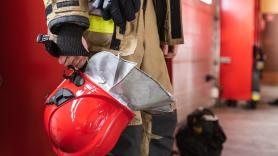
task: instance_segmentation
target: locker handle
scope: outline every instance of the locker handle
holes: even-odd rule
[[[220,57],[220,63],[223,64],[231,64],[232,60],[231,57]]]

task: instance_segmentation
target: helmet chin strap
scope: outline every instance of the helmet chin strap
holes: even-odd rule
[[[69,81],[75,84],[75,85],[79,87],[83,85],[85,81],[83,77],[80,74],[81,71],[77,70],[78,69],[70,65],[66,71],[64,71],[63,76],[66,79],[71,80]]]

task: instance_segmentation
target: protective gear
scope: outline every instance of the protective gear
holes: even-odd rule
[[[51,56],[55,57],[59,57],[60,55],[59,56],[59,51],[60,51],[56,43],[52,40],[50,40],[50,36],[48,35],[39,34],[37,37],[36,42],[39,43],[43,43],[45,47],[46,52],[48,52]]]
[[[89,155],[96,156],[104,156],[110,151],[117,141],[121,133],[132,119],[134,115],[132,111],[116,100],[101,88],[93,82],[83,73],[77,71],[73,73],[65,80],[52,92],[47,100],[47,104],[45,110],[45,127],[53,146],[54,151],[60,156],[85,156]]]
[[[108,20],[112,18],[116,25],[118,25],[121,29],[121,33],[124,34],[126,23],[126,21],[130,21],[134,20],[136,16],[134,15],[139,11],[140,7],[140,0],[94,0],[92,4],[94,8],[99,9],[101,10],[102,16],[105,20]]]
[[[137,20],[134,20],[125,24],[126,28],[122,29],[119,27],[114,27],[115,23],[111,20],[106,21],[94,13],[96,9],[92,8],[92,1],[84,0],[44,0],[45,6],[45,10],[47,18],[47,23],[49,31],[49,35],[53,42],[57,44],[57,35],[61,28],[65,24],[75,24],[79,26],[84,30],[87,30],[84,35],[85,38],[88,44],[88,48],[90,52],[97,52],[107,50],[114,52],[114,54],[120,53],[124,56],[133,54],[137,45]],[[51,46],[46,48],[52,50],[57,48],[51,44],[46,44]]]
[[[152,0],[143,0],[142,3],[142,7],[139,14],[138,21],[138,32],[137,34],[138,42],[135,53],[132,55],[122,57],[127,60],[137,62],[137,67],[138,67],[160,83],[166,89],[171,92],[172,88],[168,75],[167,69],[163,55],[161,50],[156,22],[156,16]],[[134,127],[139,128],[143,120],[143,138],[141,142],[134,140],[134,136],[139,132],[131,128],[130,128],[128,134],[130,137],[129,139],[124,133],[120,138],[120,142],[113,148],[112,155],[130,156],[137,152],[135,155],[146,156],[162,156],[160,152],[156,155],[154,151],[172,151],[171,150],[173,146],[170,144],[174,141],[173,135],[169,135],[175,127],[175,122],[173,122],[176,118],[176,114],[167,115],[167,121],[163,116],[166,114],[161,114],[161,116],[157,116],[153,119],[144,113],[137,112],[135,117],[130,124],[130,127]],[[124,144],[124,143],[129,142],[132,146],[120,146]],[[138,154],[137,149],[141,145],[141,152]],[[158,123],[160,118],[163,118],[164,122]],[[163,130],[163,134],[156,130],[159,129]],[[175,109],[175,105],[173,102],[172,108]],[[168,152],[164,152],[163,156],[168,154]],[[151,123],[155,120],[154,124]]]
[[[84,74],[78,71],[63,75],[67,79],[61,83],[56,90],[54,90],[48,98],[46,103],[45,118],[45,123],[46,129],[51,140],[55,151],[59,155],[80,156],[94,155],[92,156],[102,156],[108,153],[116,143],[120,135],[134,116],[133,111],[137,110],[151,112],[172,112],[170,105],[173,101],[173,97],[157,82],[136,67],[136,63],[124,60],[108,52],[100,52],[91,57],[85,70]]]
[[[152,0],[154,4],[154,8],[156,16],[157,22],[157,26],[160,39],[160,42],[163,44],[174,45],[179,44],[183,44],[183,33],[182,24],[181,1],[179,0]]]
[[[108,27],[102,24],[105,22],[100,22],[101,17],[98,19],[93,12],[94,7],[90,7],[94,4],[92,3],[99,1],[98,6],[104,0],[87,1],[89,0],[44,0],[48,26],[50,35],[51,33],[56,34],[61,26],[65,23],[71,23],[76,24],[83,28],[83,30],[87,30],[84,35],[85,39],[86,39],[88,44],[88,48],[90,52],[106,51],[117,50],[112,52],[116,54],[120,53],[121,56],[133,55],[138,42],[138,26],[139,26],[137,18],[130,22],[126,22],[125,32],[123,36],[123,30],[118,27],[113,28],[113,21],[106,22],[109,26],[109,33],[106,28],[105,31],[98,31],[103,29],[95,29],[98,28]],[[151,0],[154,4],[154,8],[150,8],[155,10],[156,19],[152,19],[157,26],[160,38],[160,42],[171,45],[174,44],[183,44],[183,38],[181,18],[181,11],[180,0],[168,0],[164,1],[158,0]],[[132,2],[135,9],[140,8],[142,10],[137,15],[141,14],[145,14],[145,10],[148,10],[146,5],[147,1],[143,0],[135,0],[137,1],[129,0],[130,1],[122,0],[116,0],[123,4]],[[126,7],[125,5],[124,9],[134,8],[132,7]],[[150,33],[152,34],[158,32],[154,31]],[[133,12],[131,11],[124,11],[127,12]],[[104,14],[104,18],[107,18]],[[140,3],[141,5],[137,5]],[[97,18],[98,20],[94,20]]]
[[[226,140],[226,136],[223,130],[218,121],[218,117],[210,110],[206,108],[199,108],[187,116],[187,122],[178,132],[176,136],[176,140],[181,156],[221,156],[222,148],[223,150],[223,145]]]
[[[94,29],[97,28],[102,28],[103,22],[96,22],[94,14],[90,14],[90,24],[91,28],[84,33],[84,37],[88,44],[88,50],[93,53],[101,51],[111,51],[114,53],[124,57],[124,59],[137,62],[137,66],[157,81],[169,91],[173,91],[169,80],[164,58],[159,46],[161,42],[168,44],[183,44],[182,28],[181,23],[180,0],[167,0],[163,1],[159,0],[141,0],[141,4],[140,12],[136,15],[136,19],[128,23],[127,21],[125,33],[121,34],[118,26],[114,27],[114,31],[98,31],[101,29]],[[48,16],[48,21],[52,20],[51,17],[71,17],[72,15],[86,17],[89,13],[87,15],[83,16],[87,11],[87,6],[83,6],[83,10],[79,7],[64,6],[63,11],[56,12],[56,16]],[[142,119],[138,110],[136,116],[129,125],[138,125],[142,124]],[[144,138],[149,138],[152,134],[152,126],[144,127]],[[59,1],[53,0],[43,0],[47,3],[55,7]],[[159,11],[160,4],[166,1],[162,11]],[[157,27],[162,32],[160,36],[165,38],[159,39]],[[83,4],[87,5],[89,0],[79,0]],[[156,17],[160,16],[160,14],[167,17],[162,19]],[[136,144],[131,148],[137,148],[141,145]],[[111,26],[111,21],[106,21],[109,25],[109,30]],[[143,148],[144,152],[148,153],[148,148]],[[131,155],[135,153],[131,153],[125,152],[125,155]],[[156,21],[160,20],[161,25],[157,25]],[[128,151],[132,151],[125,148],[119,150]],[[157,147],[162,147],[161,144],[156,144]],[[148,141],[142,143],[148,145]],[[99,16],[98,20],[102,20]],[[132,136],[129,140],[133,140]],[[177,27],[174,26],[178,23]],[[172,105],[174,109],[176,107]],[[150,123],[152,121],[146,121]]]
[[[51,33],[56,34],[58,33],[61,27],[65,24],[69,24],[69,23],[78,25],[79,26],[85,31],[89,26],[89,13],[88,0],[44,0],[45,7],[46,7],[45,11],[47,18],[47,24],[49,29]]]
[[[82,44],[82,39],[83,31],[81,27],[74,24],[64,24],[58,33],[57,41],[57,45],[59,49],[59,56],[88,56],[89,54]]]
[[[59,32],[58,31],[57,43],[54,42],[54,40],[51,40],[49,35],[38,35],[37,40],[38,43],[43,43],[45,46],[45,50],[51,55],[55,57],[66,56],[89,56],[90,52],[89,54],[82,44],[82,38],[83,32],[82,28],[74,24],[64,24],[61,28]]]

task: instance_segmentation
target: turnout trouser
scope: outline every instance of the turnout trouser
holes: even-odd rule
[[[152,115],[140,112],[136,112],[136,116],[129,126],[124,132],[120,138],[116,145],[109,155],[114,156],[170,156],[171,154],[173,142],[173,135],[174,129],[176,125],[176,114],[175,112],[158,115]],[[138,64],[138,67],[148,74],[153,78],[159,82],[170,92],[172,92],[172,88],[163,54],[160,48],[159,38],[157,29],[155,12],[152,0],[142,0],[142,8],[139,14],[138,37],[138,41],[136,50],[134,54],[122,58],[139,63]],[[173,103],[173,109],[175,109],[175,105]]]

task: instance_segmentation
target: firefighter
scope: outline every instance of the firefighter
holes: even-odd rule
[[[86,62],[89,55],[101,51],[108,51],[121,56],[124,59],[136,62],[138,67],[160,83],[170,92],[172,92],[172,87],[169,78],[164,58],[164,53],[168,56],[174,56],[177,50],[177,45],[183,43],[182,25],[181,22],[180,0],[88,0],[44,0],[50,38],[54,41],[46,45],[46,50],[58,58],[58,62],[66,66],[72,65],[80,69]],[[131,156],[167,156],[171,154],[173,141],[173,134],[176,124],[176,117],[175,104],[172,104],[173,112],[171,113],[156,115],[151,115],[141,112],[136,112],[135,118],[131,121],[130,125],[123,133],[110,155]],[[86,49],[82,41],[82,37],[86,44]]]

